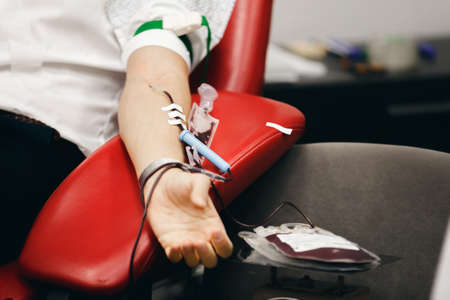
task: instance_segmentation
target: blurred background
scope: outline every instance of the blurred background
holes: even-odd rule
[[[419,0],[397,0],[393,1],[385,0],[372,1],[368,0],[348,0],[344,1],[334,0],[311,1],[307,0],[274,0],[271,38],[272,42],[285,42],[293,39],[322,38],[330,38],[347,39],[351,41],[365,41],[377,34],[395,34],[414,35],[422,37],[447,37],[450,33],[450,1],[444,0],[423,1]]]
[[[378,1],[360,0],[324,0],[320,1],[300,0],[274,0],[270,45],[267,58],[263,95],[295,105],[305,114],[307,121],[306,135],[299,143],[333,141],[370,142],[413,146],[450,152],[450,17],[450,0],[423,1],[415,0]]]

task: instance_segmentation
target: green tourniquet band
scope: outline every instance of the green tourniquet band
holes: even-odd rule
[[[144,31],[150,30],[153,29],[163,29],[163,24],[162,20],[153,20],[155,21],[150,21],[143,24],[137,29],[134,35],[136,36],[138,34]]]
[[[161,20],[155,20],[144,23],[140,26],[136,31],[134,35],[135,36],[145,31],[155,29],[163,29],[163,21]],[[192,46],[190,41],[186,34],[182,36],[179,36],[180,40],[183,42],[189,53],[190,59],[191,65],[193,61],[193,55]]]
[[[207,54],[209,54],[211,41],[211,32],[209,24],[205,16],[202,16],[202,21],[201,25],[207,27],[208,34],[207,37]]]
[[[209,57],[211,42],[211,32],[209,24],[205,16],[202,16],[202,20],[201,25],[207,27],[207,36],[206,45],[207,51],[205,59],[205,66],[203,71],[202,80],[204,83],[206,80],[206,74],[208,65]],[[136,31],[134,35],[135,36],[145,31],[155,29],[163,29],[163,20],[154,20],[145,23],[140,26]],[[183,35],[178,38],[182,41],[189,53],[191,64],[193,61],[193,51],[191,43],[187,35]]]
[[[203,71],[202,80],[204,82],[206,82],[207,71],[208,67],[209,57],[211,41],[211,32],[209,24],[205,16],[202,16],[202,21],[201,25],[204,26],[206,26],[207,30],[207,38],[206,42],[207,52],[205,59],[205,66]]]

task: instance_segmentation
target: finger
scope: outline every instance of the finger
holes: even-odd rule
[[[182,254],[186,263],[189,267],[194,267],[198,265],[199,263],[199,258],[191,243],[190,245],[183,246]]]
[[[191,197],[191,200],[194,205],[199,208],[205,208],[207,203],[207,198],[201,195],[195,194],[193,193]]]
[[[217,257],[212,246],[208,243],[201,243],[195,247],[200,258],[202,264],[207,268],[212,268],[216,266],[217,264]]]
[[[223,258],[227,258],[231,255],[233,250],[233,246],[230,240],[225,232],[221,231],[215,231],[217,232],[213,232],[211,241],[216,253]]]
[[[181,250],[179,247],[175,247],[171,248],[170,247],[165,250],[165,252],[167,257],[170,261],[174,263],[178,263],[183,257]]]
[[[191,194],[191,199],[194,205],[200,208],[205,208],[207,205],[209,198],[208,194],[209,188],[209,179],[205,178],[204,175],[197,175],[193,177],[195,181],[194,183],[193,181],[193,188]]]

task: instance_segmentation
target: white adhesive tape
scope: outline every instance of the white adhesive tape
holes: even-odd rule
[[[286,128],[278,124],[270,122],[266,122],[266,126],[268,127],[272,127],[272,128],[276,129],[284,134],[289,135],[291,135],[293,129],[289,128]]]
[[[170,119],[169,121],[168,119],[168,123],[171,125],[182,125],[183,129],[186,129],[186,127],[183,121],[179,119],[175,119],[175,120]]]
[[[170,111],[168,114],[169,118],[180,118],[184,121],[186,121],[186,116],[178,111],[174,110],[175,111]]]
[[[169,105],[161,108],[162,111],[168,111],[175,110],[180,112],[183,113],[183,110],[181,106],[175,103],[173,103]]]

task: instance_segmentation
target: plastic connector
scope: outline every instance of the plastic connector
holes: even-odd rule
[[[204,83],[202,83],[198,88],[198,92],[200,96],[200,103],[199,107],[208,113],[212,111],[214,102],[217,98],[218,96],[217,90],[216,92],[215,88],[208,84]]]
[[[179,136],[179,140],[196,149],[198,153],[202,155],[212,163],[220,170],[224,173],[230,171],[230,165],[216,153],[204,144],[199,140],[188,130],[183,130]]]

